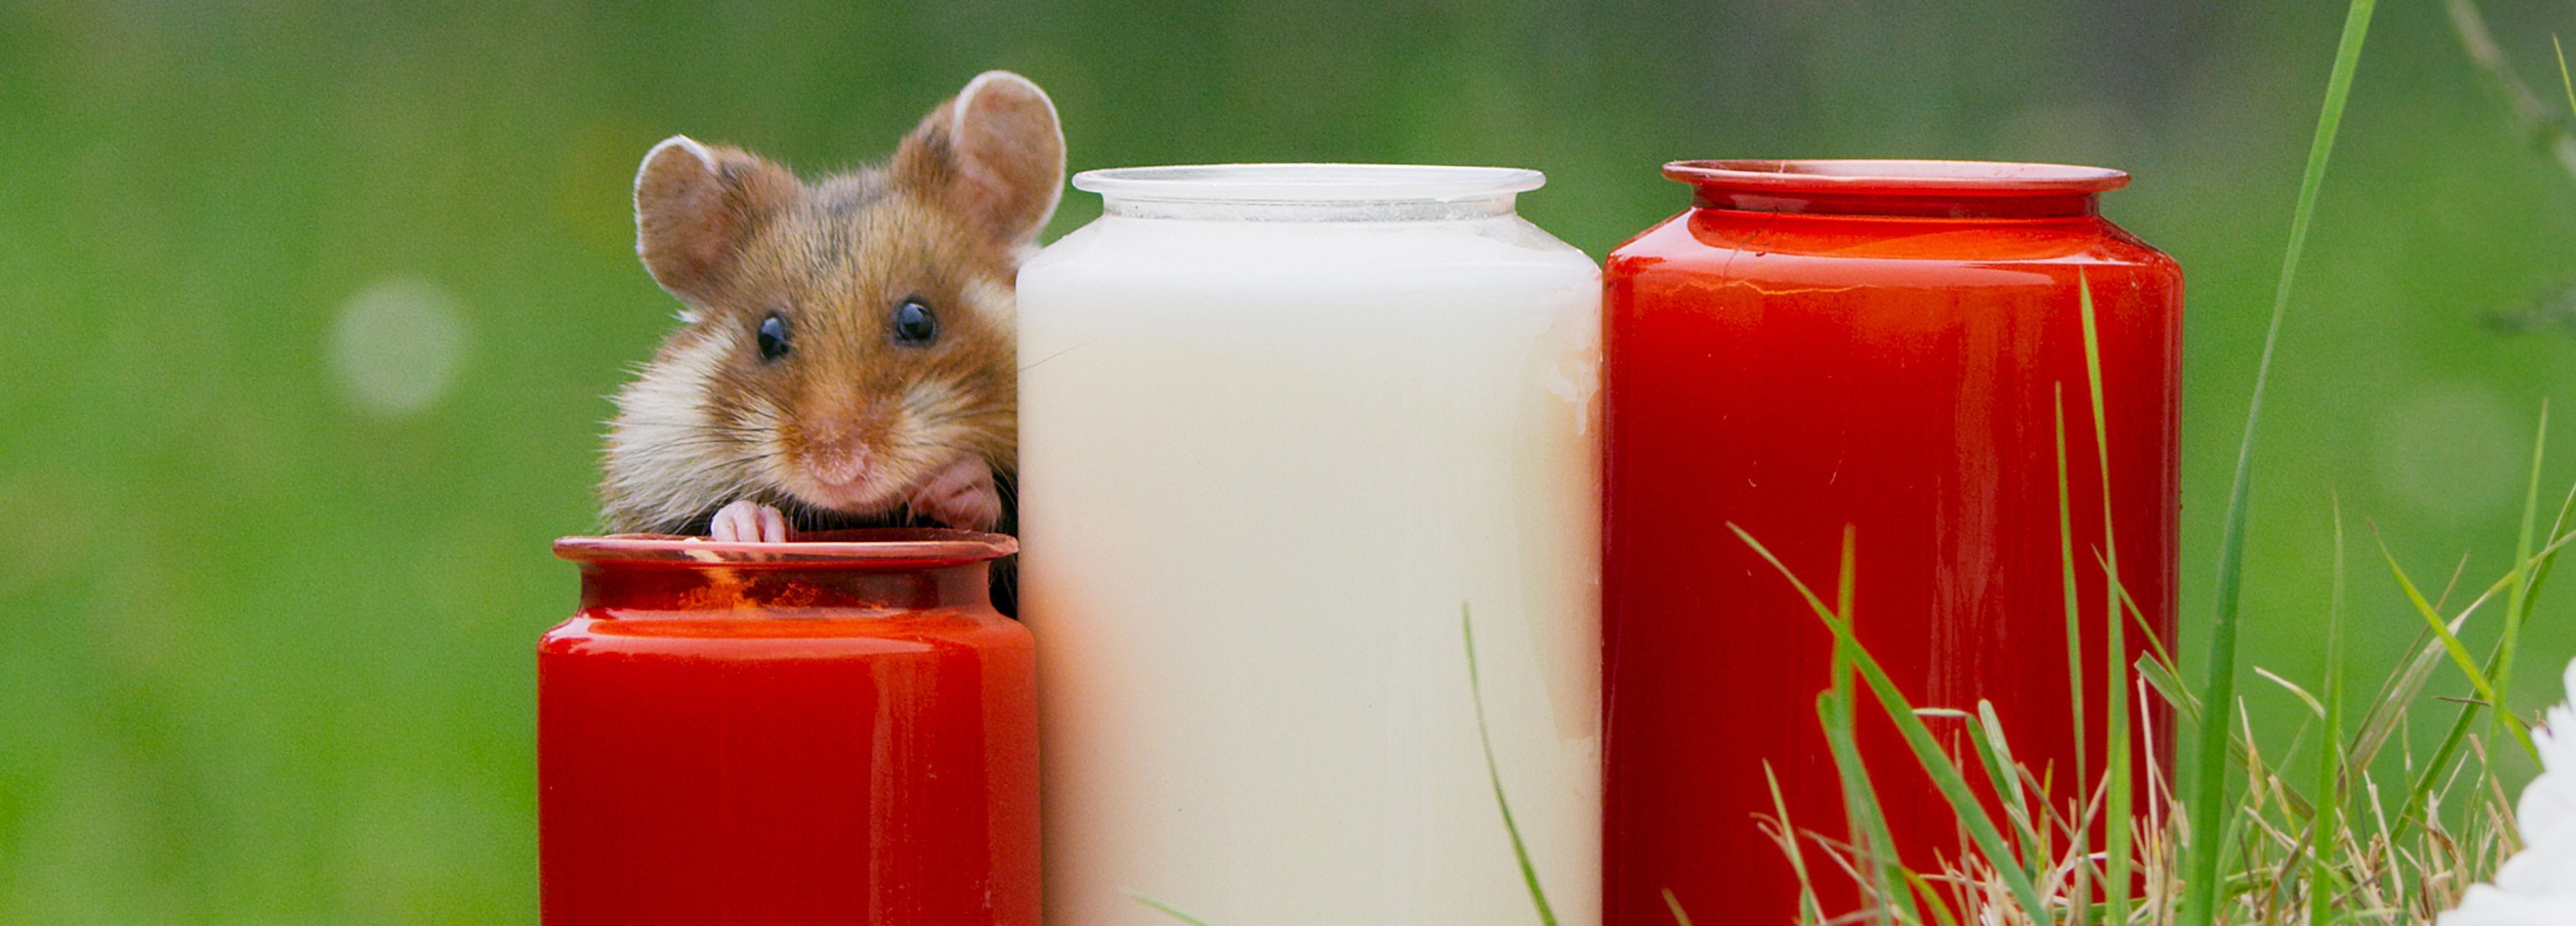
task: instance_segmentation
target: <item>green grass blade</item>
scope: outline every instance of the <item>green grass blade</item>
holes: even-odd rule
[[[1557,920],[1548,901],[1508,803],[1492,746],[1481,689],[1481,682],[1468,603],[1461,602],[1462,634],[1466,651],[1472,699],[1474,703],[1479,735],[1495,798],[1526,886],[1543,926],[1557,926]]]
[[[1913,706],[1876,661],[1853,635],[1850,627],[1766,548],[1741,527],[1729,522],[1728,527],[1790,583],[1832,633],[1837,644],[1915,754],[1918,761],[1946,799],[1978,850],[1990,861],[2013,858],[2002,837],[1959,770],[1919,718],[1913,715]],[[2017,866],[1998,863],[1992,866],[2032,923],[2053,923],[2032,882]],[[1852,548],[1851,534],[1847,527],[1845,548]]]
[[[2185,723],[2196,724],[2201,723],[2201,707],[2195,697],[2183,685],[2168,664],[2156,659],[2153,654],[2143,654],[2134,666],[2142,677],[2175,709],[2180,720]]]
[[[1763,766],[1775,816],[1779,823],[1789,860],[1799,886],[1800,908],[1806,924],[1823,924],[1825,919],[1815,893],[1811,876],[1805,864],[1803,851],[1798,848],[1798,830],[1791,817],[1774,771],[1766,759]],[[1664,889],[1663,894],[1679,926],[1691,926],[1691,922],[1671,889]]]
[[[1934,916],[1932,922],[1940,926],[1960,926],[1958,919],[1949,909],[1942,897],[1926,879],[1913,871],[1906,871],[1904,875],[1909,886],[1915,893],[1919,894],[1924,908],[1930,910]]]
[[[2516,717],[2502,697],[2509,692],[2512,672],[2516,659],[2520,631],[2528,614],[2533,536],[2538,508],[2540,481],[2548,426],[2549,406],[2545,398],[2541,405],[2517,544],[2515,582],[2509,597],[2498,655],[2499,663],[2492,671],[2495,692],[2493,716],[2499,724]]]
[[[2406,836],[2413,826],[2417,825],[2433,790],[2444,777],[2463,744],[2481,703],[2464,704],[2431,760],[2410,787],[2408,798],[2398,814],[2397,836]]]
[[[1675,920],[1677,926],[1693,926],[1692,921],[1680,904],[1674,892],[1669,889],[1665,889],[1662,894],[1668,908]],[[1821,923],[1821,918],[1811,922]],[[1776,798],[1776,780],[1774,786]]]
[[[2045,871],[2048,860],[2042,856],[2042,844],[2034,824],[2019,772],[1997,714],[1988,700],[1980,699],[1977,712],[1966,724],[1974,748],[1991,786],[2001,802],[2022,849],[2023,868],[2036,880]]]
[[[1838,685],[1818,694],[1817,712],[1844,797],[1848,825],[1863,857],[1857,860],[1871,878],[1870,886],[1882,903],[1880,921],[1886,922],[1896,915],[1895,909],[1911,909],[1910,899],[1904,888],[1902,863],[1880,810],[1873,783],[1856,745],[1852,693]],[[1917,922],[1910,914],[1902,921]]]
[[[2428,631],[2419,634],[2415,656],[2387,687],[2364,717],[2351,762],[2357,769],[2371,766],[2406,714],[2402,706],[2414,702],[2429,679],[2433,667],[2446,654],[2441,642]],[[2563,507],[2553,531],[2557,538],[2537,555],[2532,570],[2533,596],[2547,582],[2557,554],[2576,538],[2576,533],[2561,533],[2569,519],[2576,516],[2576,487],[2572,487],[2567,506]],[[2465,626],[2466,619],[2498,595],[2506,593],[2516,581],[2516,573],[2510,570],[2452,617],[2447,628],[2455,635]],[[2487,668],[2491,672],[2495,664],[2492,653]]]
[[[1862,860],[1872,874],[1872,883],[1882,903],[1881,922],[1900,914],[1904,923],[1920,923],[1920,915],[1905,888],[1903,863],[1894,840],[1887,827],[1871,777],[1857,747],[1857,709],[1850,682],[1851,666],[1840,646],[1831,654],[1831,688],[1819,698],[1819,716],[1843,791],[1849,828],[1868,856]],[[1835,611],[1847,625],[1855,617],[1856,555],[1853,532],[1846,528],[1837,579]]]
[[[2351,0],[2302,180],[2233,475],[2220,548],[2207,675],[2199,698],[2208,709],[2199,733],[2195,768],[2189,773],[2191,833],[2202,834],[2186,846],[2185,889],[2181,926],[2210,926],[2216,915],[2218,872],[2224,847],[2207,837],[2220,831],[2229,801],[2227,784],[2230,720],[2225,706],[2234,703],[2234,676],[2237,666],[2237,633],[2253,451],[2268,380],[2301,255],[2375,6],[2375,0]]]
[[[1837,576],[1837,595],[1835,611],[1848,626],[1856,619],[1855,606],[1856,584],[1856,526],[1846,523],[1841,540],[1840,558]]]
[[[2381,538],[2380,547],[2392,572],[2408,599],[2415,607],[2476,692],[2490,706],[2500,705],[2490,678],[2479,666],[2406,574]],[[2536,751],[2519,719],[2499,710],[2507,726],[2515,731],[2520,743],[2537,759]]]
[[[2560,547],[2569,537],[2568,529],[2571,518],[2576,518],[2576,484],[2571,484],[2571,488],[2555,518],[2549,533],[2553,540],[2551,546],[2542,550],[2536,557],[2537,562],[2532,566],[2527,601],[2535,601],[2551,572]]]
[[[2429,681],[2435,667],[2445,656],[2441,643],[2428,631],[2419,631],[2417,642],[2409,647],[2415,653],[2374,701],[2371,708],[2363,717],[2351,760],[2356,768],[2367,768],[2374,764],[2379,753],[2410,717],[2409,709]],[[2482,596],[2450,621],[2448,628],[2456,634],[2466,625],[2466,620],[2486,599]]]
[[[2468,731],[2483,704],[2472,702],[2461,707],[2438,749],[2410,787],[2407,800],[2400,808],[2395,833],[2402,837],[2422,821],[2420,815],[2428,803],[2433,788],[2443,779],[2466,739]],[[2366,729],[2350,763],[2356,768],[2366,768],[2375,757],[2378,745],[2392,735],[2397,722],[2391,717],[2380,720],[2376,728]],[[2576,533],[2561,533],[2531,561],[2532,585],[2535,591],[2547,579],[2551,565],[2561,549],[2576,539]],[[2411,701],[2422,686],[2425,673],[2418,670],[2424,662],[2448,651],[2442,641],[2436,640],[2408,671],[2409,678],[2390,698]],[[2464,609],[2447,630],[2455,639],[2458,625],[2481,604],[2501,592],[2515,580],[2516,573],[2509,572]],[[2563,528],[2571,516],[2576,516],[2576,489],[2571,489],[2570,497],[2553,526],[2553,532]],[[2486,669],[2491,672],[2500,662],[2501,649],[2490,654]]]
[[[2129,630],[2133,631],[2146,642],[2149,653],[2169,665],[2175,664],[2172,654],[2127,590],[2121,586],[2121,599],[2123,607],[2129,618]],[[2107,570],[2109,565],[2097,554],[2096,564]]]
[[[2091,780],[2086,773],[2088,766],[2082,640],[2082,620],[2077,562],[2073,537],[2072,507],[2062,382],[2053,384],[2057,491],[2066,635],[2067,672],[2073,731],[2072,778],[2080,792]],[[2091,897],[2088,881],[2091,865],[2078,865],[2071,871],[2070,896]],[[2077,857],[2090,856],[2090,827],[2076,827],[2068,836],[2075,845]]]
[[[2087,767],[2083,660],[2081,647],[2082,631],[2078,570],[2072,527],[2072,508],[2062,383],[2054,384],[2056,471],[2065,617],[2068,683],[2073,724],[2073,780],[2080,783],[2090,781],[2084,772]],[[2075,836],[2079,841],[2089,839],[2088,831]]]
[[[2252,672],[2286,690],[2308,707],[2314,719],[2323,720],[2326,715],[2326,708],[2322,700],[2296,684],[2260,666],[2253,666]]]
[[[1141,894],[1131,892],[1127,895],[1138,902],[1191,926],[1211,926],[1207,922],[1154,898]]]
[[[2314,808],[2308,844],[2310,867],[2308,891],[2310,926],[2330,926],[2335,918],[2334,892],[2330,889],[2338,866],[2335,856],[2341,844],[2344,765],[2343,738],[2343,679],[2347,657],[2345,597],[2346,591],[2345,537],[2339,497],[2333,503],[2333,547],[2324,682],[2325,718],[2312,801]]]
[[[2105,668],[2106,755],[2103,764],[2107,784],[2105,822],[2107,865],[2104,893],[2109,903],[2108,923],[2126,923],[2129,919],[2132,877],[2133,777],[2125,629],[2122,606],[2125,595],[2120,573],[2113,512],[2107,416],[2096,310],[2088,279],[2079,267],[2079,302],[2102,499],[2102,556],[2105,566],[2105,639],[2108,664]]]
[[[2552,39],[2558,65],[2562,78],[2562,87],[2566,94],[2572,112],[2576,112],[2576,80],[2571,80],[2564,52],[2558,36],[2553,34]]]

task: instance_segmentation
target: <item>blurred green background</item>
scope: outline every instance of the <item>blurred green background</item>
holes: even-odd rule
[[[748,145],[810,172],[881,156],[923,111],[987,67],[1019,69],[1055,95],[1076,168],[1199,161],[1377,160],[1508,164],[1549,172],[1524,214],[1596,256],[1686,203],[1655,165],[1676,157],[1893,156],[2061,160],[2125,167],[2138,182],[2105,202],[2115,220],[2179,257],[2189,273],[2184,648],[2203,642],[2218,519],[2302,159],[2342,14],[2341,4],[1993,2],[1162,4],[378,4],[282,2],[0,4],[0,604],[0,923],[533,922],[532,642],[571,608],[575,577],[545,543],[594,528],[591,490],[604,398],[670,327],[673,308],[633,260],[627,184],[647,146],[673,132]],[[2439,0],[2389,0],[2370,40],[2285,338],[2258,474],[2247,602],[2248,662],[2312,679],[2327,579],[2329,492],[2379,527],[2414,571],[2440,577],[2464,554],[2476,585],[2507,569],[2536,412],[2576,378],[2576,183],[2471,62]],[[2494,1],[2485,13],[2523,79],[2558,101],[2549,37],[2576,24],[2566,5]],[[2355,529],[2363,676],[2376,679],[2417,627]],[[2526,709],[2556,697],[2556,669],[2576,647],[2574,591],[2542,601],[2514,700]],[[2285,740],[2294,702],[2252,682],[2248,701],[2265,735]],[[2551,439],[2553,495],[2576,476],[2576,426]],[[1096,215],[1096,198],[1072,194],[1050,235]]]

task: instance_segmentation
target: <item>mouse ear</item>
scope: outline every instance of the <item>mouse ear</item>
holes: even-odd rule
[[[903,142],[893,163],[896,180],[940,203],[950,204],[987,231],[994,241],[1011,247],[1029,243],[1052,215],[1062,192],[1066,149],[1052,100],[1035,84],[1019,74],[996,70],[978,75],[954,98],[933,111]]]
[[[634,191],[638,255],[655,280],[672,293],[692,302],[703,302],[718,290],[748,236],[794,196],[799,182],[786,169],[736,148],[706,145],[677,134],[656,145],[645,157],[636,178]]]

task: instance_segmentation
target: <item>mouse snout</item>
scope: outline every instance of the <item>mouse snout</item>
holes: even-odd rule
[[[845,440],[812,449],[806,455],[806,467],[817,480],[827,485],[842,486],[851,485],[864,481],[870,468],[871,456],[865,442]]]
[[[883,415],[864,413],[815,417],[803,428],[799,463],[817,483],[833,488],[857,488],[863,486],[881,464],[876,449],[884,430]]]

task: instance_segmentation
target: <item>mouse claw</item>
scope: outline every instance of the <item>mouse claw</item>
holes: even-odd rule
[[[710,522],[709,540],[722,542],[785,542],[788,538],[783,514],[779,509],[742,498],[721,508]]]
[[[915,515],[930,518],[953,528],[980,531],[992,529],[1000,520],[1002,508],[999,492],[990,466],[980,459],[967,459],[952,464],[927,479],[908,501],[909,510]]]

